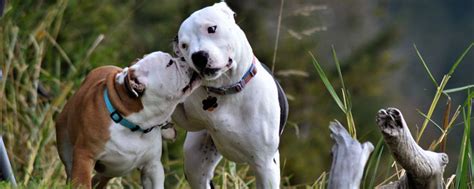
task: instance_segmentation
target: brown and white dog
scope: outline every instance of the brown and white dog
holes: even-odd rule
[[[73,182],[73,186],[89,188],[93,186],[103,188],[112,177],[121,176],[137,168],[141,171],[141,180],[144,188],[164,188],[164,175],[161,160],[161,148],[162,142],[161,131],[159,127],[167,123],[177,104],[183,101],[201,82],[198,77],[187,65],[174,60],[169,54],[161,52],[155,52],[147,55],[130,67],[123,69],[113,66],[105,66],[97,68],[90,72],[79,89],[68,101],[56,120],[57,146],[60,157],[65,166],[68,180]],[[96,174],[92,180],[93,169],[97,170]],[[139,127],[130,127],[131,124]]]

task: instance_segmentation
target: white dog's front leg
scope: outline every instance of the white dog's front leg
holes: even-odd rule
[[[264,162],[255,164],[256,165],[251,165],[251,166],[254,171],[256,175],[256,181],[257,189],[276,189],[280,187],[280,169],[279,152],[277,151],[273,158],[268,159]]]
[[[204,129],[204,128],[199,126],[199,124],[192,123],[187,117],[186,112],[184,105],[185,104],[178,104],[175,109],[175,110],[172,115],[172,120],[180,127],[186,130],[187,131],[199,131]]]
[[[163,189],[164,187],[164,176],[165,178],[163,167],[161,163],[161,161],[158,157],[157,161],[152,162],[147,164],[141,171],[141,179],[142,185],[144,189]]]
[[[221,154],[217,150],[214,144],[210,135],[205,131],[200,131],[198,132],[188,132],[186,136],[184,147],[184,156],[185,154],[184,162],[186,178],[191,188],[196,189],[207,189],[214,188],[211,181],[214,174],[214,170],[217,165],[222,158]]]

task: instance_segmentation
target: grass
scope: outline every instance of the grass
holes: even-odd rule
[[[458,66],[474,45],[472,42],[454,63],[449,71],[443,78],[440,84],[437,83],[430,70],[416,46],[414,46],[416,52],[430,79],[436,87],[436,92],[427,114],[417,110],[425,118],[420,132],[418,133],[416,141],[420,140],[429,122],[431,122],[441,130],[442,134],[439,139],[433,142],[429,149],[433,150],[446,140],[450,129],[454,126],[454,122],[460,113],[461,104],[456,110],[451,119],[449,118],[451,106],[451,99],[449,94],[456,92],[467,91],[466,101],[462,106],[464,129],[461,145],[461,150],[457,166],[456,174],[454,176],[454,182],[450,182],[446,183],[446,188],[454,188],[458,189],[463,188],[473,187],[474,171],[474,162],[471,143],[470,133],[472,114],[471,116],[472,106],[472,101],[474,101],[474,92],[470,91],[473,85],[469,85],[452,89],[444,90],[449,80]],[[349,132],[353,138],[357,138],[355,125],[351,110],[351,102],[349,92],[345,86],[336,53],[334,47],[332,48],[333,56],[342,86],[341,92],[343,99],[342,101],[324,71],[321,65],[310,51],[309,54],[313,60],[313,64],[317,72],[324,84],[326,88],[338,106],[345,115]],[[379,167],[383,150],[382,139],[380,139],[369,160],[364,175],[362,184],[363,188],[372,188],[375,186],[374,182],[377,176],[380,172]],[[447,96],[447,107],[444,116],[443,128],[431,119],[433,113],[439,102],[442,95]],[[395,168],[394,174],[377,186],[379,186],[395,177],[400,177],[398,167],[392,159],[392,168]]]
[[[472,174],[474,160],[472,158],[472,150],[470,133],[471,129],[472,102],[474,98],[474,92],[471,92],[471,90],[467,90],[468,96],[464,104],[463,109],[464,129],[464,133],[462,138],[461,149],[457,167],[456,174],[457,175],[456,180],[456,188],[468,188],[468,186],[472,187],[473,183],[472,182],[474,178]]]
[[[38,15],[33,19],[26,21],[19,20],[17,15],[11,9],[7,10],[5,16],[1,17],[0,40],[0,59],[3,78],[0,83],[0,114],[1,124],[0,133],[4,138],[6,146],[12,162],[15,175],[20,188],[70,188],[65,183],[65,175],[55,147],[54,116],[64,105],[68,96],[77,88],[86,71],[91,68],[91,58],[104,41],[105,36],[101,34],[97,35],[92,41],[82,41],[80,48],[75,54],[69,54],[58,40],[58,36],[61,32],[65,11],[68,0],[61,0],[51,5],[46,15]],[[416,51],[430,78],[433,82],[437,90],[427,114],[423,114],[425,118],[422,129],[417,138],[422,138],[424,130],[429,124],[435,108],[443,96],[448,97],[452,93],[468,92],[466,102],[458,107],[452,117],[447,114],[446,124],[441,124],[442,136],[432,145],[433,149],[437,147],[449,136],[449,132],[454,126],[459,115],[463,116],[464,133],[456,173],[448,187],[457,188],[472,187],[474,162],[470,134],[472,111],[473,85],[463,86],[451,89],[445,89],[446,84],[456,68],[473,45],[471,44],[455,63],[438,85],[417,48]],[[340,64],[334,47],[332,53],[342,87],[339,94],[332,84],[314,55],[310,53],[313,58],[313,64],[322,81],[338,106],[344,114],[351,136],[357,139],[357,128],[352,113],[352,103],[349,91],[345,86]],[[255,184],[255,179],[248,166],[240,165],[227,161],[222,161],[216,170],[215,184],[221,188],[252,188]],[[380,139],[367,165],[362,184],[362,188],[372,188],[380,184],[378,180],[389,180],[397,177],[398,170],[396,166],[387,165],[387,170],[382,162],[382,155],[388,153],[384,147],[382,138]],[[178,169],[182,166],[182,162],[172,161],[167,152],[168,148],[164,147],[163,159],[167,170],[166,178],[169,187],[178,188],[188,188],[183,174]],[[328,173],[324,172],[311,183],[296,186],[291,184],[291,175],[282,178],[283,188],[326,188]],[[122,179],[116,179],[111,182],[112,186],[139,187],[138,174],[134,173]],[[38,93],[37,88],[46,85],[53,95]],[[272,68],[273,69],[278,47],[276,42]],[[0,188],[12,188],[8,183],[2,182]]]
[[[349,133],[353,138],[357,138],[355,125],[351,110],[352,107],[349,93],[345,86],[342,75],[339,62],[334,47],[332,50],[333,53],[333,57],[337,68],[342,87],[341,91],[342,91],[342,101],[341,99],[336,92],[334,88],[331,84],[323,69],[313,54],[310,51],[309,53],[313,60],[313,64],[318,74],[326,87],[326,88],[338,106],[343,112],[346,116],[346,117]]]

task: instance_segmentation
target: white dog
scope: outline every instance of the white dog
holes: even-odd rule
[[[212,179],[214,170],[223,155],[227,159],[237,162],[248,163],[256,174],[257,188],[279,188],[280,182],[279,152],[278,150],[280,135],[287,118],[288,113],[286,96],[279,85],[254,55],[244,33],[235,22],[234,13],[225,3],[221,2],[195,12],[182,23],[177,36],[174,47],[175,52],[204,78],[203,85],[190,95],[183,104],[178,106],[173,116],[173,120],[188,131],[184,146],[185,160],[184,164],[186,177],[192,188],[212,188]]]
[[[104,66],[93,70],[86,78],[79,89],[68,101],[63,110],[56,119],[57,146],[60,157],[65,166],[68,180],[72,180],[73,186],[89,188],[93,186],[104,188],[112,177],[121,176],[135,169],[141,170],[143,188],[164,188],[164,175],[161,160],[161,150],[162,140],[160,127],[166,125],[177,104],[183,101],[199,84],[199,79],[195,73],[188,65],[177,62],[168,53],[156,52],[146,56],[130,67],[123,69],[113,66]],[[92,184],[90,179],[94,168],[96,172]]]

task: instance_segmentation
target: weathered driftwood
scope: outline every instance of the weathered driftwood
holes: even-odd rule
[[[397,181],[380,187],[385,189],[398,188],[430,188],[443,188],[443,175],[444,169],[448,161],[448,156],[444,153],[439,153],[423,150],[414,140],[400,111],[394,108],[389,108],[385,110],[383,108],[378,112],[376,121],[382,132],[384,139],[396,161],[405,169],[405,175]]]
[[[370,142],[366,142],[362,144],[355,140],[350,136],[346,130],[338,121],[330,123],[331,137],[335,142],[332,151],[333,158],[331,168],[329,179],[328,188],[331,189],[355,189],[359,188],[361,179],[363,175],[365,165],[374,147]]]

